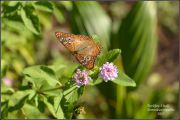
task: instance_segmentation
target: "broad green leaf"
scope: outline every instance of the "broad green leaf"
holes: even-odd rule
[[[41,65],[30,67],[24,69],[23,74],[27,76],[26,77],[32,78],[32,81],[36,82],[40,82],[35,80],[41,80],[41,83],[43,80],[47,81],[47,82],[50,86],[54,86],[53,87],[57,84],[61,85],[61,84],[57,79],[55,74],[53,70],[46,66]]]
[[[34,5],[35,9],[41,10],[47,12],[52,12],[53,10],[53,4],[52,6],[51,2],[45,1],[42,2],[38,1],[40,2],[36,2],[32,5]]]
[[[89,35],[96,34],[101,38],[101,42],[104,49],[102,50],[107,50],[107,47],[108,49],[110,43],[109,42],[110,34],[111,22],[110,18],[105,12],[98,2],[94,1],[88,2],[83,1],[79,1],[77,2],[73,2],[73,9],[72,13],[73,17],[71,27],[72,25],[72,32],[76,34],[80,34]]]
[[[53,116],[59,119],[63,119],[64,117],[61,107],[59,104],[61,100],[62,96],[62,94],[60,94],[60,96],[54,98],[54,105],[51,104],[47,99],[48,98],[43,97],[44,99],[44,103],[47,107],[49,111],[50,111]]]
[[[18,91],[14,93],[11,97],[11,99],[9,99],[9,105],[8,103],[9,107],[9,111],[12,112],[12,111],[20,109],[22,106],[23,108],[23,106],[25,102],[28,97],[27,93],[20,91]]]
[[[71,83],[68,83],[67,82],[66,87],[63,93],[63,97],[61,103],[65,118],[71,118],[73,113],[73,108],[75,107],[75,103],[83,93],[84,89],[84,87],[77,88],[77,87],[76,85]]]
[[[35,78],[26,76],[25,79],[25,80],[24,84],[31,83],[32,85],[32,89],[37,91],[35,92],[40,95],[41,94],[48,96],[57,96],[59,93],[60,92],[62,91],[62,87],[58,85],[54,86],[50,86],[47,81],[46,81],[43,79],[39,78]],[[28,83],[25,83],[26,82]]]
[[[125,71],[127,74],[129,76],[135,80],[137,84],[141,81],[145,79],[145,78],[148,74],[154,62],[155,56],[157,49],[157,36],[156,32],[157,24],[156,7],[156,3],[153,1],[146,1],[142,2],[138,2],[133,6],[131,10],[126,17],[122,22],[118,32],[115,40],[113,43],[113,47],[115,48],[119,47],[122,51],[122,58]]]
[[[44,113],[41,112],[37,109],[38,108],[29,104],[25,104],[22,109],[23,109],[23,111],[25,115],[26,119],[48,119],[48,116]]]
[[[54,97],[54,106],[56,115],[58,119],[64,119],[64,114],[62,108],[61,109],[61,104],[60,104],[63,94],[60,93],[58,96]]]
[[[46,107],[45,103],[41,100],[39,98],[38,103],[38,108],[40,112],[44,113],[46,108]]]
[[[29,96],[28,97],[29,100],[32,100],[33,96],[34,98],[36,94],[36,91],[32,90],[29,90],[25,92],[28,92]]]
[[[111,50],[106,53],[105,53],[97,58],[97,64],[99,67],[103,65],[104,63],[108,62],[112,62],[119,56],[121,51],[119,50],[121,49],[114,49],[112,50]]]
[[[43,101],[45,105],[46,105],[48,109],[55,118],[56,116],[55,110],[52,104],[48,102],[48,101],[46,97],[42,97],[45,99]]]
[[[10,1],[12,2],[8,2],[8,6],[16,6],[17,4],[21,4],[21,2],[17,1]]]
[[[28,39],[34,39],[34,37],[32,33],[28,28],[24,26],[23,22],[19,21],[15,20],[17,21],[5,18],[1,20],[3,21],[2,22],[6,25],[5,26],[12,31],[17,33],[21,35],[22,38],[24,38],[23,41],[20,41],[26,43],[27,41],[26,42],[25,38]],[[5,35],[9,32],[6,30],[5,31],[6,34],[1,34],[3,35],[2,37],[5,39],[9,39],[11,41],[15,41],[11,38],[14,38],[10,36],[7,38],[8,37],[4,37],[8,35]],[[18,42],[21,40],[17,40]]]
[[[60,93],[59,95],[53,98],[54,100],[54,104],[50,103],[46,97],[43,97],[43,101],[44,105],[46,105],[48,109],[55,118],[60,119],[64,119],[64,114],[62,110],[60,102],[62,98],[62,95],[64,94]],[[40,104],[42,104],[41,101]]]
[[[5,14],[5,16],[8,16],[15,13],[15,11],[16,13],[20,5],[20,2],[14,1],[12,1],[7,4],[2,4],[2,6],[3,12],[1,12]]]
[[[1,90],[1,94],[11,94],[15,92],[13,88],[5,86],[6,87],[2,86]]]
[[[28,10],[32,8],[26,7],[22,8],[21,9],[21,17],[25,25],[29,30],[38,35],[40,32],[40,27],[39,29],[40,26],[38,17],[32,14],[32,10]]]
[[[56,86],[52,87],[47,84],[44,84],[41,88],[41,90],[43,93],[44,94],[47,96],[52,96],[56,97],[54,96],[59,96],[60,92],[61,93],[63,88],[61,87],[63,86]]]
[[[133,80],[124,73],[123,72],[119,70],[118,77],[114,80],[111,81],[119,85],[126,86],[131,86],[135,87],[136,85],[137,84],[133,81],[135,80]]]

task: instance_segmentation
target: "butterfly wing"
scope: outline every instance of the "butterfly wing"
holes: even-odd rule
[[[80,63],[88,69],[92,69],[94,66],[95,61],[95,57],[82,54],[76,54],[74,55],[79,62]]]
[[[81,35],[76,35],[65,33],[59,32],[55,32],[56,36],[63,45],[74,55],[79,62],[80,63],[86,67],[88,69],[92,69],[94,66],[95,60],[98,54],[100,53],[101,47],[100,45],[94,42],[92,38],[87,36]]]
[[[66,33],[60,32],[56,32],[55,34],[57,38],[61,43],[62,44],[72,53],[75,51],[75,44],[76,42],[77,45],[77,41],[75,42],[75,40],[73,39],[74,35]]]
[[[101,46],[95,43],[91,43],[91,42],[89,43],[87,42],[83,44],[77,53],[77,54],[74,55],[78,61],[88,69],[92,69],[94,66],[95,61],[97,56],[100,52],[101,48]]]

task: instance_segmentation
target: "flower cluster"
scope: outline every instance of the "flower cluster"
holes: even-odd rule
[[[73,79],[76,83],[78,87],[82,86],[83,85],[87,85],[91,79],[89,76],[88,72],[84,71],[86,70],[81,71],[80,69],[77,69],[76,73],[73,78]]]
[[[100,68],[100,72],[99,76],[106,82],[109,80],[114,80],[118,75],[118,70],[116,66],[112,63],[107,62],[101,67]],[[91,78],[92,77],[90,77],[88,72],[84,70],[77,69],[77,70],[73,78],[74,82],[75,81],[77,85],[77,87],[83,86],[81,85],[86,85],[90,82]]]
[[[100,69],[100,77],[104,79],[105,83],[106,82],[109,80],[114,80],[118,75],[118,70],[116,66],[112,63],[107,62],[104,64],[103,65]]]

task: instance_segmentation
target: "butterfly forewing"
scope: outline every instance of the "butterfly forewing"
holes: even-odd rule
[[[72,55],[74,55],[79,62],[80,63],[86,67],[88,69],[92,69],[94,66],[95,60],[97,56],[100,52],[101,50],[101,46],[95,42],[94,42],[92,38],[87,36],[81,35],[76,35],[60,32],[55,32],[56,36],[61,43],[70,51]]]
[[[70,52],[74,52],[75,50],[75,41],[74,43],[75,39],[74,41],[74,35],[69,34],[61,32],[56,32],[55,34],[58,39]]]

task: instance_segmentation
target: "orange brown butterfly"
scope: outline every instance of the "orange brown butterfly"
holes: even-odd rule
[[[77,35],[61,32],[55,32],[55,34],[57,38],[71,53],[77,59],[79,63],[86,67],[88,69],[92,69],[94,66],[95,61],[98,55],[99,55],[102,48],[102,46],[94,41],[92,37],[87,36],[83,35]]]

